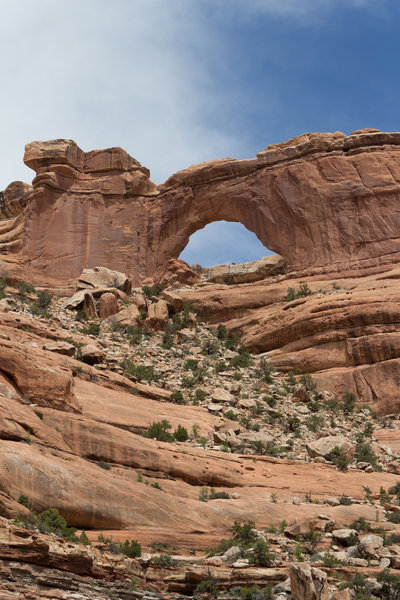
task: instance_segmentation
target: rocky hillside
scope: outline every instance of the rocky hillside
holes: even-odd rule
[[[84,153],[70,139],[28,144],[24,161],[37,172],[31,186],[15,181],[0,196],[0,598],[70,599],[189,597],[254,600],[365,600],[399,598],[400,580],[400,423],[398,416],[400,339],[398,243],[399,135],[365,130],[351,134],[309,134],[269,148],[247,161],[222,160],[198,165],[176,174],[159,187],[150,182],[148,171],[120,148]],[[281,254],[241,265],[189,266],[177,258],[193,232],[211,221],[224,218],[240,221]]]
[[[319,389],[312,374],[279,371],[267,357],[254,355],[223,325],[209,325],[200,318],[203,304],[186,302],[186,295],[220,289],[205,281],[184,287],[170,273],[191,276],[188,267],[175,263],[166,275],[174,289],[162,289],[162,284],[133,289],[127,276],[104,269],[86,270],[77,282],[78,292],[64,299],[23,282],[13,287],[1,280],[0,344],[1,474],[0,504],[2,516],[0,553],[4,595],[41,597],[44,588],[50,597],[117,598],[173,594],[236,597],[263,593],[265,598],[329,598],[359,573],[370,577],[362,585],[384,590],[376,579],[383,569],[400,567],[398,522],[400,478],[399,431],[396,415],[381,416],[349,390],[339,396],[326,389]],[[321,587],[321,594],[313,597],[313,587]],[[227,294],[238,290],[227,286]]]

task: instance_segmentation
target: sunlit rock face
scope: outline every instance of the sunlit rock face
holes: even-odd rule
[[[8,218],[19,211],[18,234],[8,222],[5,240],[0,239],[1,249],[13,269],[20,263],[33,280],[47,282],[57,279],[58,284],[66,285],[86,268],[101,265],[130,274],[135,285],[146,278],[160,276],[171,258],[177,258],[188,243],[190,235],[212,221],[223,220],[240,222],[257,236],[265,246],[284,257],[288,270],[356,272],[383,269],[399,259],[400,219],[400,133],[382,133],[376,130],[363,130],[347,136],[341,133],[309,133],[281,144],[270,146],[250,160],[222,159],[196,165],[172,175],[164,184],[157,186],[149,179],[149,172],[119,147],[84,153],[72,140],[57,140],[27,144],[24,163],[36,171],[32,193],[22,186],[19,201],[14,194],[2,214]]]

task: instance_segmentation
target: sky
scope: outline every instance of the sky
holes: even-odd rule
[[[52,0],[0,0],[2,18],[0,22],[0,141],[1,145],[0,190],[16,179],[30,182],[35,174],[23,164],[24,145],[33,140],[73,138],[84,151],[120,145],[150,170],[154,182],[164,182],[172,173],[196,163],[217,158],[253,158],[262,148],[309,131],[342,131],[347,134],[366,126],[388,131],[399,131],[400,63],[400,2],[396,0],[111,0],[69,0],[63,3]],[[190,263],[213,264],[257,259],[268,253],[255,236],[236,223],[216,222],[195,233],[181,257]]]

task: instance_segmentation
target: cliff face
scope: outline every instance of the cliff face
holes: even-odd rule
[[[0,242],[5,261],[11,271],[18,262],[27,279],[45,284],[56,281],[65,286],[86,268],[101,265],[128,273],[136,284],[148,277],[160,277],[170,258],[177,258],[188,242],[190,235],[210,222],[217,220],[239,221],[254,233],[266,246],[284,257],[289,271],[354,273],[367,270],[381,270],[399,260],[400,216],[400,133],[382,133],[376,130],[362,130],[351,135],[312,133],[269,147],[250,160],[223,159],[195,165],[174,175],[158,187],[150,181],[148,171],[120,148],[84,153],[71,139],[27,144],[24,163],[36,171],[32,192],[27,196],[27,186],[21,188],[20,198],[2,205],[6,218],[21,210],[16,226],[9,219],[7,237]]]

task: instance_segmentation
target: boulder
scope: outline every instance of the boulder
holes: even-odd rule
[[[138,308],[135,304],[131,304],[121,309],[118,313],[108,317],[106,321],[109,323],[116,323],[122,326],[135,326],[139,325],[142,321],[141,315]]]
[[[293,394],[293,398],[294,398],[302,402],[310,402],[311,400],[311,395],[309,391],[304,387],[303,386],[299,386],[295,391]]]
[[[178,259],[170,259],[167,264],[167,268],[160,280],[160,282],[163,288],[169,287],[175,284],[189,285],[190,286],[200,282],[201,279],[198,273],[189,266],[185,261]]]
[[[227,391],[222,388],[215,388],[211,396],[212,401],[218,403],[226,403],[232,405],[236,404],[236,400],[234,396]]]
[[[128,294],[131,292],[132,287],[131,280],[123,273],[103,267],[95,267],[91,269],[84,269],[77,282],[77,289],[102,288],[117,288]]]
[[[383,538],[377,535],[370,534],[361,538],[358,545],[358,548],[363,557],[374,557],[379,549],[383,547]]]
[[[82,362],[92,365],[97,364],[103,362],[105,355],[103,351],[99,348],[93,344],[88,344],[83,346],[81,350],[82,358],[81,357]]]
[[[345,436],[337,435],[339,436],[329,436],[323,437],[313,442],[306,443],[307,450],[311,458],[314,458],[320,456],[327,459],[331,457],[332,452],[335,447],[339,447],[343,454],[350,461],[354,456],[355,450],[354,446],[349,442]]]
[[[98,313],[100,319],[105,319],[119,312],[119,307],[118,300],[112,292],[107,292],[102,294],[99,300],[98,305]]]
[[[148,308],[148,316],[145,321],[145,325],[149,328],[155,331],[159,330],[164,328],[169,318],[168,307],[167,303],[164,299],[160,299],[155,303],[150,304]]]
[[[75,352],[75,346],[67,342],[63,341],[58,342],[50,342],[44,345],[43,348],[45,350],[68,356],[73,356]]]
[[[86,314],[88,318],[93,318],[97,317],[97,313],[96,304],[92,293],[85,290],[81,290],[76,293],[72,296],[66,299],[61,305],[61,310],[70,309],[74,309],[83,310]]]
[[[353,546],[355,541],[358,537],[358,533],[357,530],[348,528],[341,528],[343,529],[333,530],[332,532],[332,536],[334,540],[343,546]]]
[[[328,591],[328,586],[327,575],[321,570],[311,566],[307,563],[292,563],[290,566],[290,576],[292,600],[328,600],[329,596]]]

